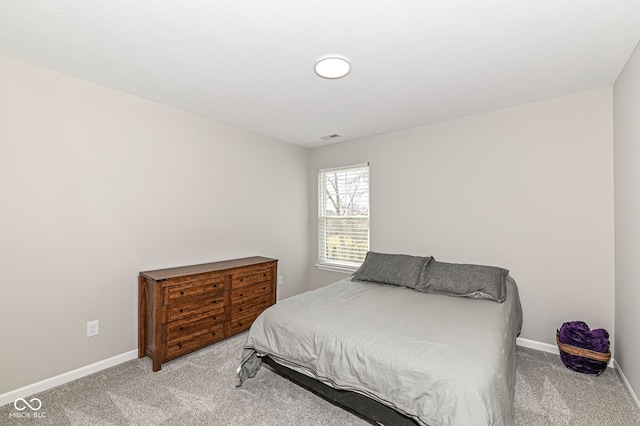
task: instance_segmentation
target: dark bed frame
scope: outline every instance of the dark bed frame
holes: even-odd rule
[[[262,361],[279,373],[297,384],[312,391],[328,400],[348,409],[358,414],[363,417],[387,426],[415,426],[419,424],[414,420],[385,405],[365,396],[355,392],[335,389],[317,380],[284,366],[279,364],[268,356],[263,356]]]

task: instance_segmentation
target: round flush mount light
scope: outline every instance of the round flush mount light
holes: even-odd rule
[[[331,79],[337,79],[342,78],[349,74],[351,70],[351,64],[346,59],[338,57],[326,57],[316,62],[315,67],[315,73],[322,78]]]

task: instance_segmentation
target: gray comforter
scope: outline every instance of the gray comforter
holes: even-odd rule
[[[241,383],[255,374],[261,365],[260,356],[267,354],[279,363],[323,382],[335,388],[358,392],[389,406],[425,425],[513,425],[513,401],[515,389],[515,340],[521,328],[522,320],[521,306],[515,281],[509,276],[507,284],[507,300],[503,303],[422,293],[402,287],[359,282],[345,279],[320,289],[281,301],[261,314],[251,327],[243,352],[239,375]]]

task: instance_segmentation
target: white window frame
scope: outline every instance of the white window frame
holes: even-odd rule
[[[350,273],[356,270],[362,263],[370,245],[370,176],[368,163],[319,170],[318,177],[318,261],[316,265],[318,269]],[[345,229],[345,219],[350,229],[343,233],[339,232],[339,228]],[[341,206],[335,208],[338,193],[344,199],[337,203]],[[353,185],[347,187],[347,183],[352,181]],[[342,186],[342,191],[336,188]]]

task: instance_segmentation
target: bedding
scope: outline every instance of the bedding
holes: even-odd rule
[[[507,293],[503,303],[420,292],[404,287],[358,281],[347,278],[322,288],[286,299],[269,308],[258,317],[249,331],[238,374],[241,383],[254,376],[261,365],[260,357],[266,355],[278,363],[337,389],[357,392],[394,409],[422,425],[512,425],[515,384],[515,341],[522,324],[522,315],[516,282],[509,276],[506,281]]]

